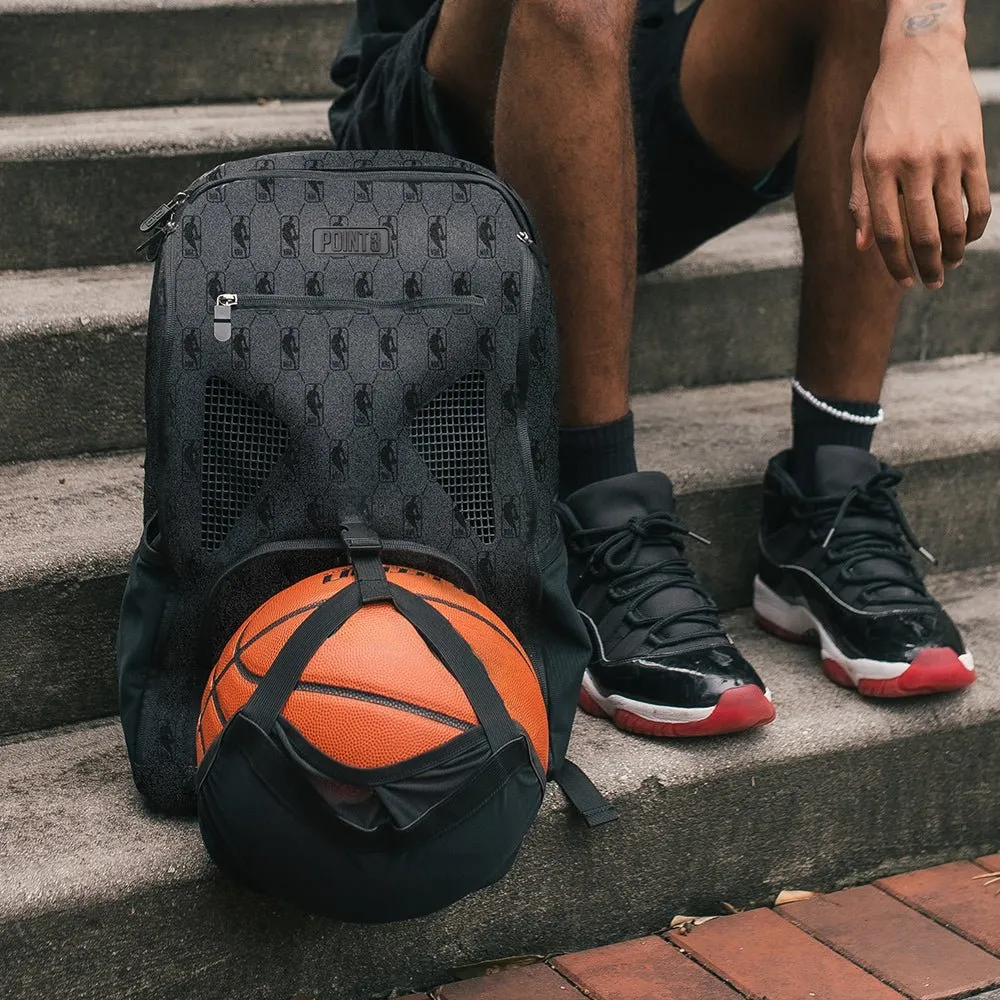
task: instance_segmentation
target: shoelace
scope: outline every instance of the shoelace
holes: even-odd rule
[[[716,605],[699,582],[684,555],[684,538],[689,537],[707,545],[712,544],[709,540],[684,528],[673,514],[657,513],[631,519],[619,528],[582,528],[567,505],[559,504],[559,515],[567,529],[570,551],[575,555],[588,558],[583,570],[584,575],[599,579],[613,578],[615,582],[608,588],[611,599],[620,599],[622,590],[647,579],[647,586],[629,593],[630,605],[625,618],[635,626],[650,625],[648,637],[657,644],[653,652],[664,650],[679,643],[709,638],[728,641],[719,619]],[[645,600],[661,591],[681,587],[698,595],[703,603],[660,617],[641,616],[636,610]],[[679,554],[638,568],[636,562],[643,548],[651,544],[670,544]],[[672,626],[683,623],[703,626],[701,630],[674,637],[667,635]]]
[[[804,498],[796,506],[795,515],[816,522],[809,530],[817,542],[822,536],[822,546],[831,562],[839,565],[840,578],[863,585],[856,600],[863,605],[877,603],[880,593],[887,589],[905,587],[914,592],[910,595],[892,597],[892,603],[922,606],[934,603],[917,574],[904,542],[930,562],[936,562],[934,556],[920,543],[907,520],[895,493],[895,487],[902,481],[902,475],[894,469],[884,468],[864,484],[852,487],[842,499],[834,497]],[[860,565],[871,559],[889,560],[904,571],[902,576],[889,576],[877,570],[851,574]],[[847,521],[848,514],[869,516],[863,520]]]

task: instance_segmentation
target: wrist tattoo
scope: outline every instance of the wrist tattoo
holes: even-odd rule
[[[903,33],[909,36],[925,35],[937,32],[943,20],[947,17],[951,4],[945,0],[935,0],[935,2],[927,3],[918,13],[907,16],[903,23]]]

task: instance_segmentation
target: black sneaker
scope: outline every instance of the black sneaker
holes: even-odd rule
[[[789,471],[790,452],[772,458],[765,477],[759,572],[755,581],[754,610],[758,623],[769,632],[792,641],[819,642],[824,672],[835,682],[874,697],[898,697],[955,690],[975,681],[974,663],[951,619],[923,585],[911,558],[914,551],[933,559],[919,544],[905,518],[894,490],[902,475],[861,448],[828,446],[818,448],[815,461],[816,496],[804,497]]]
[[[685,536],[696,537],[677,521],[672,485],[665,475],[649,472],[626,475],[590,485],[572,494],[558,509],[569,549],[569,584],[576,604],[591,633],[595,651],[581,688],[580,705],[588,714],[611,718],[619,729],[646,735],[668,737],[715,735],[749,729],[772,721],[776,713],[764,684],[724,632],[714,603],[695,577],[684,554]]]

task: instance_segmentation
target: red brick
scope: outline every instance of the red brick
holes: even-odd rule
[[[693,928],[687,936],[671,931],[670,940],[753,1000],[810,1000],[813,996],[825,1000],[901,1000],[898,994],[770,910],[759,909],[712,921]]]
[[[881,979],[917,1000],[939,1000],[1000,984],[1000,961],[873,886],[864,886],[781,906],[780,913]]]
[[[552,963],[564,974],[575,982],[595,1000],[739,1000],[738,995],[713,976],[658,937],[649,937],[562,956]]]
[[[466,980],[440,987],[436,995],[443,1000],[530,1000],[580,1000],[581,996],[578,990],[557,973],[543,963],[531,966],[508,970],[478,978]]]
[[[971,862],[961,861],[879,880],[875,884],[910,906],[932,917],[981,947],[1000,956],[1000,900],[996,896],[997,885],[986,887],[983,879],[975,878],[984,874],[983,868]]]

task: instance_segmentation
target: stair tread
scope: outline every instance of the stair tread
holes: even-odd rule
[[[269,146],[329,147],[328,100],[273,100],[260,104],[231,103],[0,116],[4,127],[0,132],[0,161],[100,159],[129,156],[153,157],[197,153],[230,153]]]
[[[8,541],[0,550],[0,590],[24,585],[29,580],[65,579],[117,571],[124,566],[140,530],[142,459],[138,453],[120,454],[0,465],[0,526]],[[768,458],[787,445],[789,388],[782,379],[736,385],[672,390],[634,397],[639,465],[667,470],[682,495],[758,481]],[[878,433],[878,452],[891,463],[911,463],[1000,450],[1000,355],[975,355],[899,365],[889,371],[884,398],[891,418]]]
[[[87,327],[97,334],[111,330],[126,331],[145,326],[153,265],[140,263],[90,267],[53,269],[34,271],[0,271],[0,341],[44,333],[74,332]],[[641,277],[638,285],[652,288],[662,283],[683,283],[697,278],[798,267],[801,260],[801,246],[793,213],[787,212],[755,217],[710,240],[681,261]],[[993,193],[993,216],[984,237],[967,248],[971,260],[1000,251],[1000,193]]]
[[[1000,658],[1000,623],[994,613],[1000,598],[1000,567],[941,576],[934,587],[959,624],[974,632],[974,650],[981,668],[979,681],[959,697],[911,700],[889,704],[865,700],[826,681],[818,667],[816,650],[785,644],[756,630],[747,611],[725,616],[727,627],[746,655],[766,676],[778,710],[777,720],[764,730],[741,738],[662,742],[625,736],[603,721],[579,714],[570,753],[603,792],[619,803],[651,783],[657,788],[706,783],[723,774],[746,773],[749,792],[750,777],[792,758],[820,756],[939,732],[969,729],[1000,717],[1000,674],[991,668]],[[120,727],[114,719],[0,745],[0,774],[4,793],[0,798],[0,923],[83,903],[92,906],[108,898],[214,876],[192,822],[151,817],[143,808],[129,778]],[[567,813],[564,799],[550,788],[541,816]],[[555,821],[573,823],[568,816]]]

